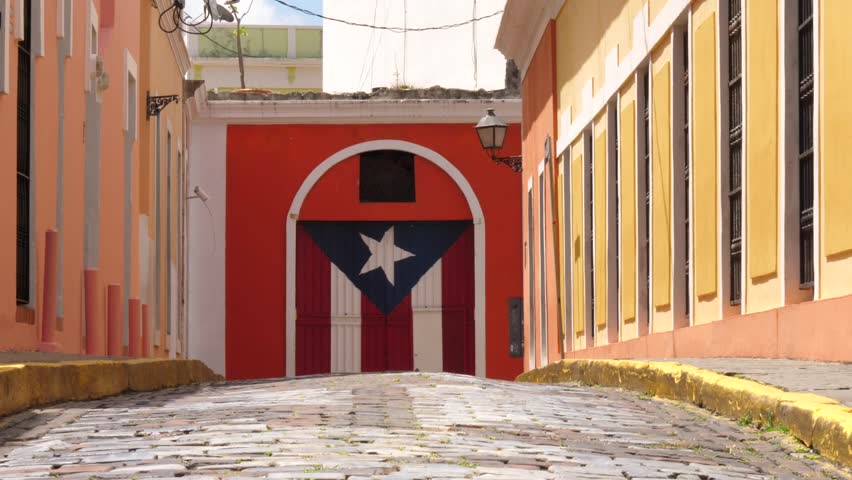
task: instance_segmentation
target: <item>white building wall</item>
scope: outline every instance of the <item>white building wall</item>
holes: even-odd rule
[[[493,47],[501,19],[501,14],[488,19],[452,29],[422,32],[394,33],[390,31],[346,25],[338,22],[325,21],[323,27],[323,48],[324,52],[323,89],[328,92],[345,92],[368,91],[375,87],[389,87],[396,84],[422,88],[438,85],[449,88],[477,89],[482,88],[490,90],[504,88],[506,59]],[[325,0],[323,8],[325,16],[374,25],[413,28],[452,24],[491,14],[504,8],[505,0]]]
[[[283,89],[308,89],[321,90],[323,78],[321,60],[316,61],[314,66],[290,66],[285,63],[268,62],[260,64],[247,59],[245,63],[245,75],[247,87],[252,88]],[[211,65],[202,60],[196,60],[195,64],[201,67],[201,77],[205,82],[205,88],[209,89],[224,88],[240,88],[240,78],[237,60],[230,60],[226,62],[219,61]],[[295,68],[291,82],[291,74],[288,68]]]
[[[218,374],[225,375],[225,270],[226,146],[227,125],[222,122],[211,123],[196,121],[192,123],[190,139],[189,182],[190,190],[199,185],[208,195],[207,205],[198,198],[189,200],[188,255],[188,357],[201,360]]]

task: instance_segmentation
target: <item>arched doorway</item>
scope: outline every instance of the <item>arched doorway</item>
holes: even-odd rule
[[[287,274],[286,279],[286,370],[288,376],[341,371],[409,370],[434,361],[435,355],[427,359],[429,342],[440,342],[443,349],[440,361],[442,369],[485,376],[484,256],[484,225],[481,207],[469,183],[446,158],[420,145],[396,140],[380,140],[351,146],[328,158],[311,172],[295,196],[286,223]],[[379,151],[406,152],[438,168],[453,184],[466,204],[469,218],[445,220],[428,217],[406,218],[405,208],[372,209],[373,216],[359,214],[352,219],[338,209],[307,218],[301,216],[308,198],[326,175],[333,176],[357,155]],[[430,331],[408,313],[418,308],[418,286],[427,291],[429,284],[444,284],[444,302],[431,310],[443,318],[439,338],[429,338]],[[389,215],[394,218],[381,218],[374,215]],[[423,194],[441,195],[440,191]]]

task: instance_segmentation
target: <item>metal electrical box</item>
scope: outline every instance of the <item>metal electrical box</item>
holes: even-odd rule
[[[509,348],[511,357],[522,357],[524,353],[524,336],[523,313],[523,298],[514,297],[509,299]]]

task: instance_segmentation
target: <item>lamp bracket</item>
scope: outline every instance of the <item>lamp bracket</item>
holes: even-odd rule
[[[522,170],[522,156],[515,156],[499,157],[492,155],[492,160],[496,163],[501,163],[508,166],[516,173],[520,173]]]
[[[157,96],[152,96],[148,93],[146,94],[147,102],[146,115],[149,120],[153,116],[159,116],[160,112],[171,102],[176,102],[180,99],[178,95]]]

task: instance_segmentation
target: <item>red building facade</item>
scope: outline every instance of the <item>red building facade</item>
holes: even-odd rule
[[[512,123],[504,153],[520,151],[520,103],[516,100],[465,100],[373,101],[276,102],[277,118],[261,118],[270,108],[253,110],[242,102],[212,102],[193,134],[193,142],[206,145],[189,176],[214,197],[209,219],[191,209],[191,245],[204,251],[205,220],[213,221],[213,231],[224,226],[224,247],[216,245],[212,255],[190,258],[190,291],[191,353],[234,379],[346,372],[397,370],[448,371],[511,380],[522,370],[521,358],[509,355],[509,299],[522,297],[520,176],[504,166],[492,163],[482,149],[472,126],[489,106]],[[192,299],[207,296],[217,304],[216,291],[224,292],[224,318],[216,318],[216,305],[193,305]],[[221,171],[226,173],[218,180],[210,172]]]

